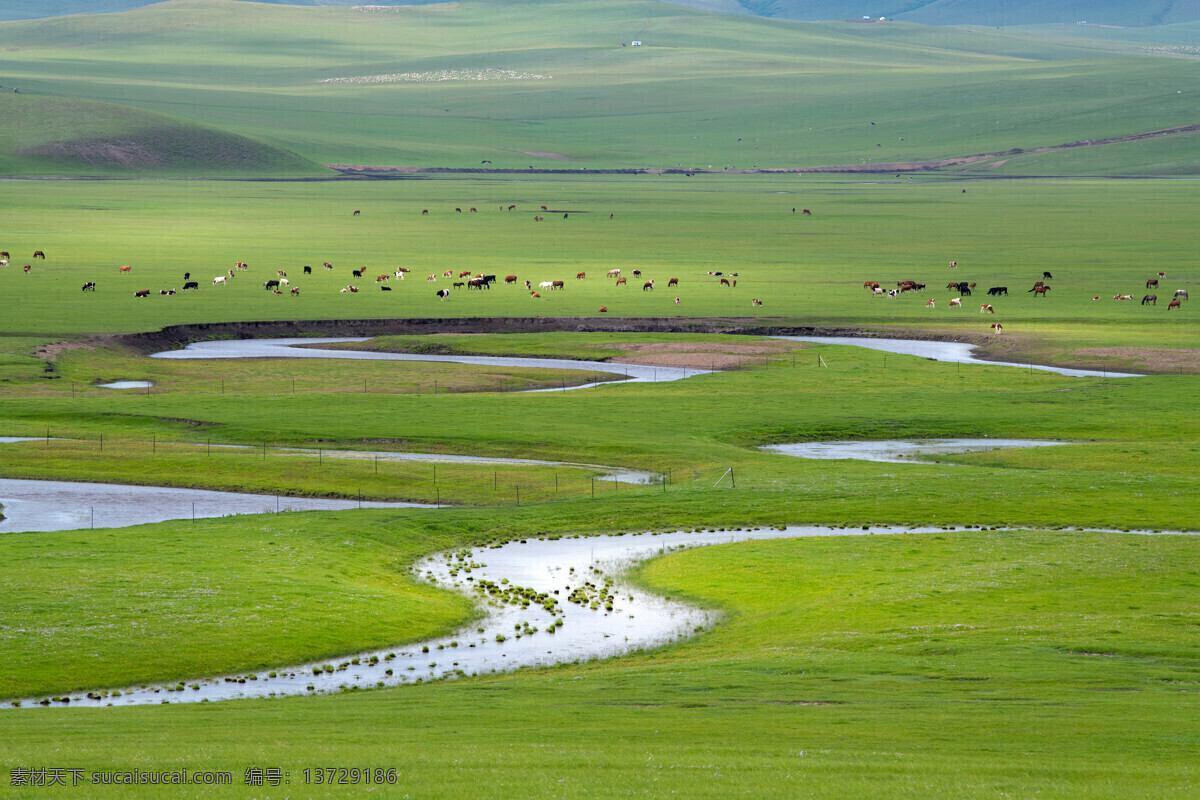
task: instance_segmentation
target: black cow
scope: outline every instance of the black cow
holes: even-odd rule
[[[1002,295],[1007,296],[1008,292],[1007,287],[1003,286],[999,286],[990,288],[987,292],[987,296],[998,296]]]
[[[1048,271],[1044,271],[1043,274],[1043,279],[1053,279],[1053,278],[1052,274]]]
[[[312,274],[312,270],[311,266],[305,265],[303,268],[303,274],[308,275]]]
[[[198,290],[198,282],[194,281],[185,282],[181,291],[185,291],[190,289],[194,290]]]
[[[280,285],[280,281],[276,279],[272,279],[264,282],[264,289],[267,290],[277,289]]]

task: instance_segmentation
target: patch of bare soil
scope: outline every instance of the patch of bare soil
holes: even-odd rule
[[[1190,372],[1200,371],[1200,351],[1181,348],[1112,347],[1078,349],[1074,351],[1076,355],[1083,356],[1121,359],[1134,368],[1156,373],[1175,372],[1182,370]]]
[[[160,167],[165,163],[161,155],[143,144],[131,141],[95,139],[83,141],[52,143],[25,151],[24,154],[71,160],[81,159],[93,165],[118,164],[128,168],[137,169]]]
[[[33,354],[36,358],[52,363],[63,353],[76,350],[90,350],[98,347],[117,343],[117,338],[110,336],[94,336],[83,340],[65,341],[49,343],[38,347]]]
[[[519,150],[519,152],[526,155],[543,158],[556,161],[566,161],[570,159],[567,156],[559,153],[536,151]]]
[[[610,359],[610,363],[624,363],[651,366],[683,367],[701,369],[725,369],[736,368],[758,360],[762,356],[796,349],[798,343],[778,341],[741,344],[710,342],[613,343],[602,346],[625,351],[626,355]]]

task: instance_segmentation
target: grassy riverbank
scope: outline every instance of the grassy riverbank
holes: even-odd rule
[[[637,792],[712,797],[743,793],[766,797],[995,796],[1000,793],[1054,797],[1187,794],[1195,789],[1197,751],[1195,646],[1189,610],[1196,583],[1194,538],[1110,534],[958,531],[939,534],[770,542],[707,549],[670,556],[642,570],[639,580],[668,593],[721,607],[727,615],[718,629],[682,646],[608,662],[347,695],[164,708],[12,710],[0,714],[12,764],[42,764],[51,746],[62,763],[87,770],[148,769],[232,770],[236,786],[203,790],[206,797],[245,797],[245,769],[280,767],[307,797],[343,796],[346,787],[304,785],[303,770],[324,766],[393,767],[399,775],[395,787],[375,787],[384,796],[458,797],[469,790],[545,798],[594,794],[597,769],[604,771],[604,795]],[[371,551],[339,547],[357,565],[377,561],[378,533],[413,527],[399,519],[380,527],[381,513],[320,515],[334,527],[353,519],[362,545],[361,519],[372,519]],[[263,539],[279,541],[288,519],[265,520]],[[391,599],[380,592],[364,598],[366,612],[383,611]],[[270,582],[282,574],[278,558],[264,559]],[[115,790],[90,786],[90,796],[116,796]],[[206,538],[232,522],[208,523]]]

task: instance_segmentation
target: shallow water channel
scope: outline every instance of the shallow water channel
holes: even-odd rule
[[[358,360],[437,362],[487,366],[522,367],[565,370],[585,370],[614,374],[633,382],[668,382],[706,373],[710,370],[660,366],[648,366],[567,359],[415,354],[346,350],[328,350],[310,347],[315,344],[348,343],[370,341],[370,337],[329,337],[325,338],[291,338],[205,341],[192,343],[183,349],[152,354],[152,358],[173,359],[279,358],[334,358]],[[583,388],[594,384],[556,387],[532,391],[564,391]]]
[[[897,463],[920,463],[916,459],[922,456],[932,456],[1003,449],[1063,445],[1069,442],[1044,440],[998,439],[936,439],[932,440],[852,441],[833,441],[770,445],[758,448],[765,451],[809,459],[850,459]]]
[[[718,617],[712,612],[630,588],[620,574],[635,562],[683,548],[761,539],[935,531],[939,528],[898,528],[844,529],[813,527],[790,527],[781,529],[622,535],[515,541],[496,548],[473,549],[463,560],[456,554],[438,554],[417,564],[414,571],[434,584],[478,597],[488,615],[448,636],[413,645],[389,648],[326,661],[280,667],[264,672],[176,682],[110,692],[70,695],[70,706],[133,705],[275,697],[343,691],[350,688],[375,688],[463,675],[509,671],[523,667],[605,658],[670,643],[713,625]],[[502,589],[524,587],[556,601],[552,611],[535,601],[523,608],[519,603],[490,601],[475,588],[488,581]],[[585,605],[570,602],[567,597],[583,586],[589,598]],[[43,698],[21,700],[24,707],[39,703]],[[604,607],[611,594],[611,611]]]

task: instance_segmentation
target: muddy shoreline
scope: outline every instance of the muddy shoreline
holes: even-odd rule
[[[549,317],[499,318],[465,317],[461,318],[414,318],[339,320],[286,320],[183,324],[164,327],[159,331],[98,337],[97,343],[118,344],[146,354],[182,346],[192,342],[225,338],[261,338],[405,335],[573,332],[636,333],[692,333],[758,336],[850,336],[862,338],[903,338],[926,341],[945,341],[984,345],[991,341],[989,336],[968,334],[934,334],[923,331],[847,326],[806,325],[783,319],[774,321],[761,318],[678,318]]]

